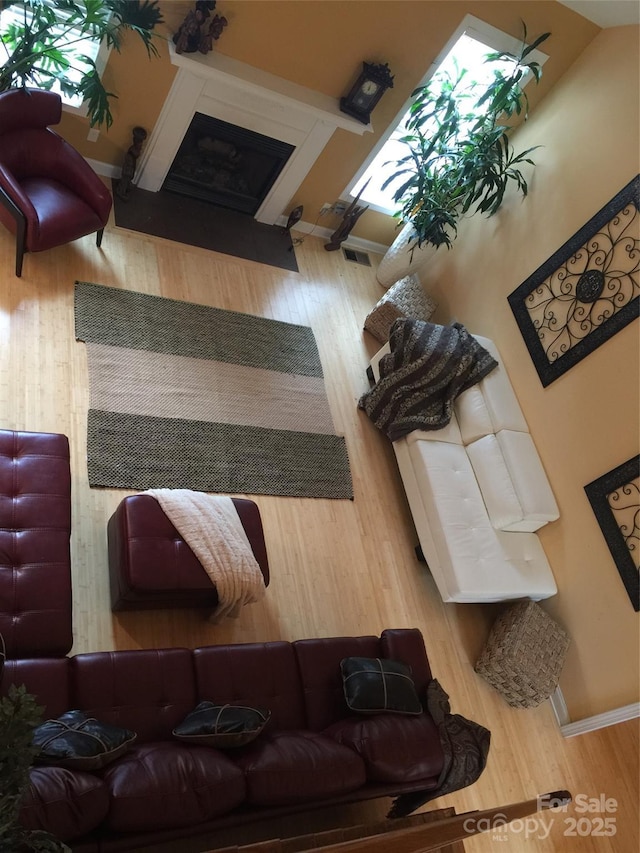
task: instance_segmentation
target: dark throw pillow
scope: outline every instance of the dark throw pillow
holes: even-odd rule
[[[72,710],[55,719],[47,720],[33,731],[33,744],[40,749],[35,759],[42,763],[51,764],[72,769],[88,771],[100,769],[118,758],[136,738],[136,734],[132,731],[101,722],[77,710]]]
[[[173,735],[183,741],[224,749],[240,747],[251,742],[262,732],[270,717],[270,712],[264,712],[250,707],[227,704],[217,705],[209,701],[202,701],[173,731]]]
[[[341,667],[345,699],[349,708],[359,713],[373,713],[390,712],[408,714],[420,714],[423,710],[411,676],[411,669],[403,663],[391,660],[375,658],[349,657],[341,660]]]

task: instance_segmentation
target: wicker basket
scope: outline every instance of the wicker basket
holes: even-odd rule
[[[433,299],[426,294],[417,276],[412,274],[396,282],[385,294],[367,316],[364,323],[364,328],[372,334],[382,343],[386,343],[389,337],[390,327],[396,319],[403,317],[426,321],[430,319],[437,306]]]
[[[486,644],[475,666],[475,670],[503,695],[507,702],[514,707],[532,708],[538,705],[550,696],[557,686],[570,641],[567,633],[532,600],[515,603],[499,616],[493,626]]]

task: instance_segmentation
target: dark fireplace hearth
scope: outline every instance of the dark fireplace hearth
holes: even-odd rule
[[[271,188],[294,149],[292,145],[196,112],[193,118],[163,184],[165,189],[249,214],[255,214]]]

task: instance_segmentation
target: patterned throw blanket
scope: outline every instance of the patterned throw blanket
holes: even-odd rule
[[[415,430],[434,430],[444,428],[451,419],[455,398],[466,389],[477,383],[497,366],[497,362],[460,323],[444,326],[416,320],[398,319],[392,324],[389,342],[391,351],[379,361],[380,379],[373,388],[362,396],[358,404],[378,428],[394,441]]]
[[[404,817],[432,800],[471,785],[476,781],[485,769],[491,740],[491,733],[485,727],[458,714],[451,714],[449,697],[437,680],[433,679],[428,685],[426,699],[427,709],[436,724],[444,755],[444,763],[436,788],[432,790],[411,792],[399,796],[394,801],[387,817],[392,818]]]

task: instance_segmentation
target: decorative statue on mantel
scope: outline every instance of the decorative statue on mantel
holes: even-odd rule
[[[214,41],[218,40],[228,22],[226,18],[217,14],[212,19],[206,32],[202,31],[203,26],[216,6],[216,0],[199,0],[195,4],[195,9],[189,12],[173,38],[177,53],[192,53],[198,51],[205,55],[212,49]]]

